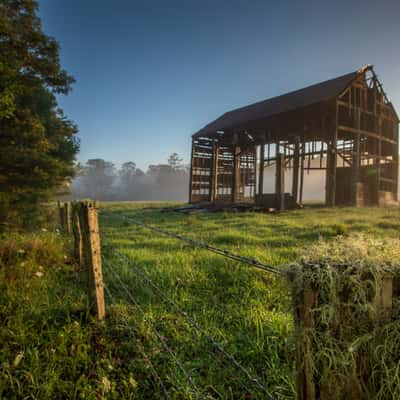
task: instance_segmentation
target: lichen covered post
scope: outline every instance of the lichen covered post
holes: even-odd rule
[[[88,273],[89,296],[93,312],[95,313],[98,320],[103,320],[105,316],[104,289],[103,283],[101,254],[98,218],[98,211],[96,202],[90,201],[85,201],[80,204],[79,211],[79,220],[82,237],[83,249],[83,260]]]
[[[74,238],[74,257],[80,267],[84,266],[83,265],[83,249],[82,236],[79,216],[81,204],[80,202],[73,202],[71,205],[71,225],[72,231]]]

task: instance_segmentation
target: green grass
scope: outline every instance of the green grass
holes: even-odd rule
[[[247,377],[227,360],[172,307],[162,302],[160,296],[153,292],[142,276],[143,273],[160,287],[163,293],[197,321],[204,330],[218,342],[280,399],[294,398],[294,347],[291,338],[293,327],[290,293],[287,283],[282,279],[200,249],[195,249],[179,241],[122,221],[117,215],[131,216],[146,223],[227,249],[277,266],[298,260],[308,248],[322,238],[327,240],[341,236],[350,236],[361,233],[374,237],[397,237],[400,224],[399,211],[386,209],[308,209],[279,214],[239,213],[201,213],[189,216],[176,213],[162,213],[156,209],[144,209],[142,203],[105,204],[115,214],[102,216],[101,222],[106,262],[104,268],[105,280],[117,299],[112,300],[122,304],[130,302],[119,282],[114,280],[109,268],[117,272],[133,296],[146,311],[143,317],[139,312],[128,320],[140,332],[145,350],[154,355],[152,361],[170,391],[183,394],[180,398],[201,398],[205,396],[224,399],[267,398]],[[191,386],[155,337],[149,319],[177,353],[178,358],[190,374],[199,390]],[[129,262],[117,253],[128,255]]]
[[[163,389],[158,381],[158,375],[172,399],[263,399],[267,396],[172,307],[153,291],[143,276],[151,279],[165,295],[196,320],[206,333],[214,338],[254,376],[280,399],[295,398],[293,323],[288,284],[282,279],[201,249],[194,249],[184,243],[123,222],[117,215],[131,216],[147,223],[197,239],[276,266],[297,260],[322,238],[328,240],[343,235],[345,239],[359,232],[372,237],[397,238],[400,226],[399,209],[307,209],[278,214],[242,213],[201,213],[190,216],[174,213],[161,213],[158,208],[166,203],[106,203],[101,206],[113,211],[113,215],[102,214],[100,220],[104,261],[103,270],[105,283],[113,295],[112,299],[107,296],[107,321],[103,324],[96,323],[88,314],[85,274],[70,261],[70,240],[53,232],[3,237],[0,244],[0,398],[55,399],[59,398],[108,399],[126,398],[139,399],[163,398]],[[165,349],[155,334],[155,329],[177,357],[178,362]],[[143,309],[144,315],[133,305],[123,286]],[[124,285],[114,278],[112,271],[117,273]],[[191,376],[191,385],[181,368]]]

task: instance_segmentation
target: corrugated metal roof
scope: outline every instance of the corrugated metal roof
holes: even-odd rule
[[[336,97],[339,94],[350,84],[356,79],[361,70],[349,73],[348,74],[316,84],[285,94],[265,100],[240,108],[227,112],[194,134],[193,136],[199,136],[222,131],[239,126],[247,122],[265,119],[274,115],[300,108]]]

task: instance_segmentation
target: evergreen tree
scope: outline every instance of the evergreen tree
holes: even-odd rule
[[[68,94],[74,81],[60,66],[58,42],[42,32],[41,22],[37,14],[37,2],[33,0],[0,0],[0,226],[20,225],[26,219],[32,222],[32,215],[37,212],[40,203],[50,198],[68,179],[72,178],[74,160],[79,147],[76,137],[77,128],[71,121],[64,117],[63,112],[58,107],[55,94]]]

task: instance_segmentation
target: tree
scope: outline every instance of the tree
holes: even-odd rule
[[[176,153],[173,153],[169,156],[168,161],[168,165],[174,170],[176,170],[182,167],[182,163],[183,159],[179,157],[180,156]]]
[[[81,184],[83,188],[84,197],[90,197],[99,200],[110,200],[112,196],[112,186],[116,177],[115,167],[113,163],[100,159],[89,159],[83,169],[83,176],[81,179]]]
[[[68,180],[73,177],[75,156],[79,149],[79,143],[76,137],[77,127],[63,115],[57,104],[55,94],[68,94],[74,79],[60,67],[58,42],[42,32],[40,19],[37,15],[37,2],[33,0],[0,0],[0,184],[0,225],[16,225],[26,218],[31,221],[32,215],[37,212],[40,203],[50,198]]]

